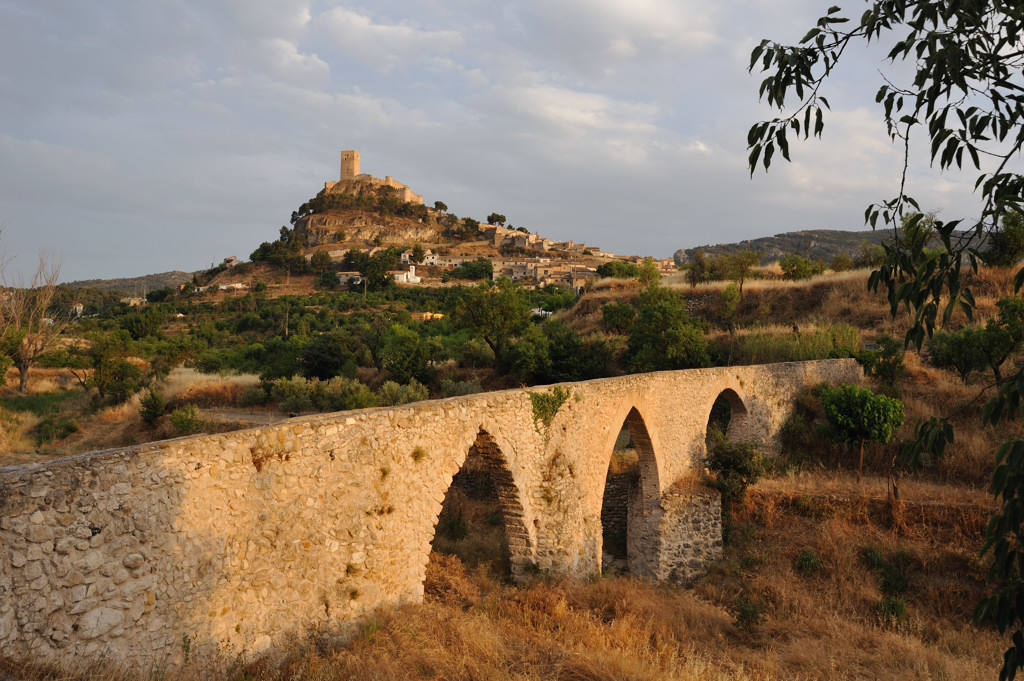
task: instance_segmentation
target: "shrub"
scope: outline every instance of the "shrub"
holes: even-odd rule
[[[269,401],[270,397],[266,389],[260,385],[251,385],[245,387],[239,396],[238,401],[239,406],[244,407],[249,407],[263,405]]]
[[[281,410],[290,413],[296,413],[313,410],[313,403],[310,395],[309,382],[305,379],[296,376],[291,378],[279,378],[271,383],[271,397],[279,406]]]
[[[746,595],[742,594],[733,601],[733,609],[735,613],[735,625],[747,633],[753,632],[756,628],[765,618],[765,611],[763,606],[750,598]]]
[[[805,575],[809,575],[817,573],[821,571],[823,566],[820,558],[816,552],[810,549],[805,549],[798,554],[795,563],[795,567],[798,572]]]
[[[765,469],[764,462],[754,443],[750,441],[734,442],[721,438],[711,446],[711,452],[705,463],[707,467],[714,475],[711,485],[720,491],[722,499],[723,524],[727,533],[731,520],[731,509],[743,501],[747,488],[763,475]]]
[[[140,416],[147,425],[153,426],[156,422],[164,413],[167,407],[167,403],[163,396],[151,387],[141,399],[140,404]]]
[[[856,359],[864,366],[864,370],[867,375],[876,379],[884,386],[895,389],[906,371],[903,363],[905,351],[903,343],[888,334],[884,334],[877,339],[878,349],[862,351],[855,354]]]
[[[825,268],[824,263],[794,254],[786,254],[779,262],[780,268],[782,269],[784,278],[792,280],[799,280],[808,279],[823,272]]]
[[[654,290],[642,296],[638,303],[637,315],[628,340],[629,367],[631,371],[638,372],[702,367],[711,364],[707,341],[701,328],[687,313],[683,302],[678,298],[659,290]]]
[[[41,446],[55,439],[62,439],[79,430],[76,421],[72,418],[49,415],[42,419],[32,430],[37,446]]]
[[[901,597],[895,596],[883,596],[879,603],[875,607],[876,611],[882,620],[887,623],[895,621],[901,621],[907,619],[907,610],[905,602]]]
[[[853,259],[847,253],[840,252],[835,255],[832,260],[830,266],[834,272],[841,272],[853,269],[854,265]]]
[[[188,404],[173,411],[169,416],[169,420],[176,432],[180,435],[186,435],[198,433],[204,428],[205,422],[200,418],[197,408],[193,404]]]
[[[380,403],[378,398],[368,386],[358,380],[344,377],[335,377],[326,382],[314,381],[313,397],[316,408],[321,411],[333,411],[359,409],[376,406]]]
[[[409,383],[405,385],[401,385],[393,381],[388,381],[383,384],[378,393],[381,404],[388,406],[392,406],[425,400],[429,397],[427,388],[414,379],[411,379]]]
[[[628,334],[633,322],[635,318],[635,310],[633,306],[627,303],[610,303],[605,305],[601,308],[602,314],[602,322],[605,328],[612,332],[622,334]]]
[[[440,392],[442,397],[451,397],[478,393],[483,391],[480,381],[476,379],[462,381],[445,378],[440,381]]]

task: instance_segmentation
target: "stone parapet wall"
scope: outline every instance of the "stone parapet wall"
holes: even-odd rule
[[[474,444],[480,451],[499,491],[514,569],[534,566],[561,574],[588,576],[601,571],[601,504],[611,451],[625,421],[642,454],[637,508],[645,514],[642,540],[632,542],[654,578],[684,579],[683,569],[714,557],[714,535],[721,536],[717,502],[704,493],[679,496],[666,490],[699,476],[710,405],[727,389],[743,403],[742,432],[772,446],[799,390],[822,381],[859,382],[861,369],[851,360],[828,361],[652,373],[564,384],[568,397],[546,425],[534,410],[529,393],[551,391],[549,387],[502,391],[394,407],[303,417],[256,429],[185,438],[0,469],[0,648],[8,655],[44,660],[112,658],[143,667],[176,665],[186,653],[199,654],[220,648],[246,654],[261,652],[295,634],[335,628],[382,607],[421,599],[426,562],[444,494]]]

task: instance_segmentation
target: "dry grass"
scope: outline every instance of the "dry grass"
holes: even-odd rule
[[[160,386],[166,397],[175,398],[183,403],[190,402],[202,406],[230,406],[237,403],[237,397],[245,388],[259,384],[258,376],[249,374],[222,376],[217,376],[201,373],[191,368],[180,368],[173,369]]]

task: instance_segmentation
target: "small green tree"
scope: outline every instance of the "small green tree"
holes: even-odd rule
[[[327,251],[323,250],[318,250],[311,256],[310,265],[314,273],[318,275],[322,275],[330,269],[332,263],[331,258]]]
[[[955,370],[959,375],[962,381],[966,383],[969,375],[974,371],[983,369],[985,365],[985,357],[981,350],[980,336],[984,333],[982,329],[970,327],[955,332],[939,331],[934,334],[928,344],[928,362],[939,369]]]
[[[159,391],[150,388],[147,392],[141,399],[139,412],[143,421],[150,427],[154,426],[159,419],[164,414],[167,405],[166,401]]]
[[[457,327],[466,329],[484,341],[492,351],[499,366],[502,366],[511,339],[529,324],[529,304],[524,290],[519,286],[504,278],[492,283],[481,284],[464,290],[455,306],[453,321]]]
[[[997,266],[1009,266],[1017,264],[1024,255],[1024,214],[1015,210],[1010,210],[1003,217],[1000,229],[992,232],[989,237],[987,250],[982,255],[987,264]]]
[[[782,269],[784,278],[792,280],[801,280],[808,279],[824,271],[824,263],[794,254],[786,254],[779,262],[780,268]]]
[[[410,258],[416,265],[422,263],[425,257],[425,251],[421,244],[417,243],[413,246]]]
[[[691,368],[706,366],[710,363],[707,342],[702,330],[687,313],[682,302],[661,287],[647,290],[638,300],[636,320],[632,327],[627,344],[630,370],[637,372]]]
[[[487,216],[487,220],[488,224],[493,225],[499,225],[504,226],[506,222],[506,216],[493,212]]]
[[[440,201],[434,201],[434,209],[439,212],[447,212],[448,206],[444,202]]]
[[[642,285],[649,286],[655,284],[660,281],[661,275],[657,264],[652,257],[645,257],[638,267],[637,278]]]
[[[884,444],[890,441],[896,431],[904,422],[904,404],[898,399],[876,394],[868,388],[861,388],[849,383],[835,388],[825,387],[822,391],[822,400],[829,423],[836,433],[846,441],[859,443],[858,469],[858,481],[862,477],[864,442],[868,440]]]
[[[731,253],[725,256],[725,266],[727,270],[729,278],[738,284],[739,295],[742,300],[744,282],[748,277],[752,268],[760,263],[761,254],[757,251],[749,249],[744,249],[737,252]]]
[[[846,253],[840,252],[833,257],[829,267],[835,272],[841,272],[853,269],[854,265],[853,259]]]

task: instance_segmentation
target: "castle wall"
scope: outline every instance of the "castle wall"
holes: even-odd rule
[[[720,531],[716,498],[698,486],[708,415],[717,395],[729,388],[744,405],[743,432],[772,449],[797,391],[822,381],[856,382],[862,374],[853,359],[662,372],[563,384],[567,397],[546,426],[529,395],[554,392],[548,387],[501,391],[402,406],[304,417],[250,430],[185,438],[0,469],[0,647],[7,655],[52,660],[111,658],[142,667],[177,665],[186,657],[220,650],[251,655],[285,642],[290,635],[342,629],[378,607],[421,600],[431,540],[444,495],[472,446],[486,433],[490,461],[500,463],[502,504],[515,510],[510,543],[513,565],[584,577],[601,572],[601,504],[611,452],[623,423],[647,436],[640,497],[629,509],[642,514],[643,532],[631,539],[629,557],[655,578],[688,579],[713,558]]]

